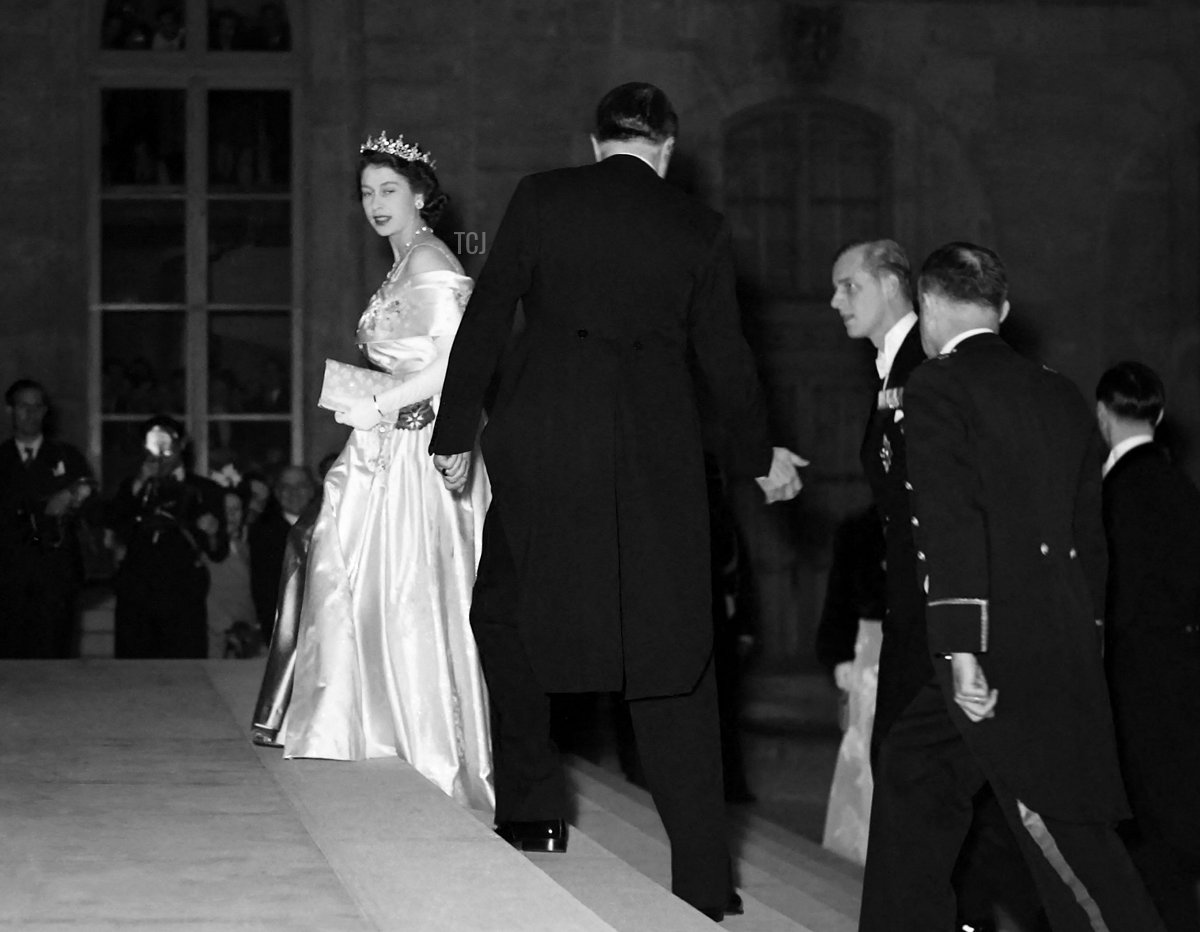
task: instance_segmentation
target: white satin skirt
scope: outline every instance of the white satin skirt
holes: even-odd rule
[[[447,491],[427,451],[433,424],[420,429],[355,430],[324,480],[324,498],[313,533],[298,634],[293,692],[280,733],[285,757],[357,760],[398,755],[447,794],[470,808],[494,809],[487,693],[468,619],[491,486],[477,450],[468,486],[458,495]]]
[[[881,623],[873,620],[860,620],[851,673],[851,687],[847,695],[845,729],[836,762],[827,811],[823,842],[823,847],[859,864],[865,864],[873,786],[869,756],[876,700],[880,651],[882,642]]]

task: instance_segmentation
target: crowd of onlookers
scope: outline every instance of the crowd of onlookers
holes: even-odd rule
[[[310,470],[301,464],[284,465],[269,472],[240,471],[233,462],[207,477],[192,470],[188,436],[181,422],[168,415],[155,415],[138,426],[143,455],[136,469],[121,478],[113,495],[100,495],[90,464],[75,447],[46,435],[49,395],[39,382],[20,378],[4,394],[13,436],[0,446],[0,632],[0,658],[57,658],[77,654],[79,596],[85,583],[110,586],[114,594],[114,656],[119,657],[215,657],[256,655],[270,639],[287,533],[302,512],[315,504],[320,488]],[[85,551],[98,540],[107,553],[109,570],[102,579],[86,578]]]
[[[106,49],[176,51],[186,48],[186,30],[181,0],[164,0],[155,4],[128,0],[110,0],[105,12],[102,28],[102,47]],[[207,48],[218,51],[288,51],[291,47],[291,35],[285,7],[282,3],[266,0],[253,15],[245,15],[232,7],[210,8]]]

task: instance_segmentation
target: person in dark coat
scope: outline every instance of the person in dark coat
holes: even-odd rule
[[[0,448],[0,658],[65,658],[74,653],[77,598],[83,579],[82,558],[76,528],[79,510],[92,491],[92,472],[85,458],[73,446],[45,436],[43,427],[49,407],[46,390],[36,381],[20,378],[4,394],[14,433]]]
[[[272,485],[272,497],[257,520],[249,528],[251,571],[251,589],[263,642],[269,643],[272,636],[280,593],[280,582],[290,538],[290,531],[315,495],[316,487],[307,468],[301,465],[288,465],[280,470]]]
[[[1120,827],[1132,856],[1170,932],[1200,932],[1197,886],[1200,881],[1200,673],[1200,491],[1154,439],[1165,408],[1165,389],[1159,376],[1145,364],[1126,361],[1106,370],[1096,387],[1097,419],[1110,453],[1103,470],[1104,519],[1110,557],[1105,653],[1121,764],[1134,818]]]
[[[860,922],[863,932],[951,929],[956,912],[949,880],[973,814],[973,798],[990,786],[1029,866],[1053,929],[1153,932],[1164,928],[1113,826],[1128,813],[1118,762],[1101,652],[1107,556],[1100,512],[1101,439],[1087,404],[1069,380],[1016,354],[996,333],[1008,310],[1006,271],[994,251],[967,243],[952,243],[931,253],[918,276],[923,344],[939,355],[911,373],[904,395],[907,465],[913,503],[912,519],[934,675],[891,726],[880,745]]]
[[[892,725],[933,676],[925,625],[925,597],[918,574],[918,551],[914,540],[904,426],[904,389],[911,374],[926,358],[914,308],[910,264],[904,249],[892,239],[849,242],[834,259],[832,306],[840,315],[850,338],[869,339],[876,350],[875,368],[880,381],[872,401],[861,448],[861,461],[882,523],[885,611],[883,620],[875,704],[863,720],[849,722],[850,728],[869,728],[870,758],[876,764],[880,745]],[[997,917],[1028,932],[1042,928],[1039,902],[1017,845],[990,793],[985,790],[976,797],[971,827],[953,876],[960,924],[980,929],[990,927]],[[867,786],[866,804],[871,805],[871,780],[858,778],[852,759],[838,761],[844,777]],[[838,827],[834,837],[844,846],[858,829],[856,818]],[[817,643],[827,657],[832,653],[833,624],[822,619],[827,635]],[[832,664],[835,680],[848,674],[843,633],[841,665]],[[860,861],[867,850],[867,837],[854,838],[853,851]],[[873,554],[879,545],[864,540],[859,554]],[[854,799],[835,785],[832,799]],[[863,813],[864,829],[870,814]],[[852,660],[854,639],[849,642]]]
[[[115,581],[114,656],[118,658],[205,658],[208,648],[205,600],[210,579],[203,557],[219,562],[229,553],[225,523],[216,516],[223,514],[223,493],[219,484],[189,472],[183,462],[186,438],[183,426],[170,416],[158,415],[141,425],[147,455],[137,475],[123,480],[105,516],[124,552]]]
[[[707,385],[729,437],[729,475],[757,477],[771,501],[798,493],[797,456],[769,444],[761,388],[737,317],[730,231],[721,217],[662,180],[674,148],[677,120],[663,91],[646,84],[626,84],[611,91],[598,106],[594,146],[598,164],[537,174],[522,179],[512,197],[455,339],[431,447],[451,489],[465,482],[484,397],[521,301],[527,323],[506,361],[480,445],[493,486],[471,619],[492,701],[497,831],[521,848],[563,849],[567,803],[560,760],[548,737],[548,692],[620,691],[628,701],[645,776],[671,842],[673,892],[714,918],[737,909],[723,827],[720,742],[714,682],[708,511],[695,378]]]

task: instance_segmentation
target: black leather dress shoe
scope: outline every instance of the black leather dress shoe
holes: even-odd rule
[[[495,830],[499,836],[520,850],[537,852],[564,853],[567,849],[568,826],[564,820],[508,821],[498,823]]]
[[[699,909],[702,913],[714,922],[721,922],[725,916],[744,914],[744,904],[739,894],[736,891],[732,892],[728,901],[723,908],[705,908]]]
[[[270,729],[263,726],[253,725],[251,733],[252,742],[256,745],[279,748],[283,746],[278,739],[278,729]]]

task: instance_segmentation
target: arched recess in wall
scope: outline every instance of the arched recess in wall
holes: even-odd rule
[[[831,264],[836,248],[850,240],[893,235],[892,128],[887,120],[867,110],[828,98],[785,98],[751,107],[730,117],[723,128],[723,202],[737,248],[744,325],[756,352],[768,394],[777,443],[788,445],[812,459],[800,500],[785,506],[763,507],[751,488],[739,488],[734,501],[751,568],[756,620],[767,667],[811,667],[813,638],[823,599],[832,533],[838,522],[870,501],[857,454],[873,388],[872,347],[848,339],[838,314],[829,307]]]

